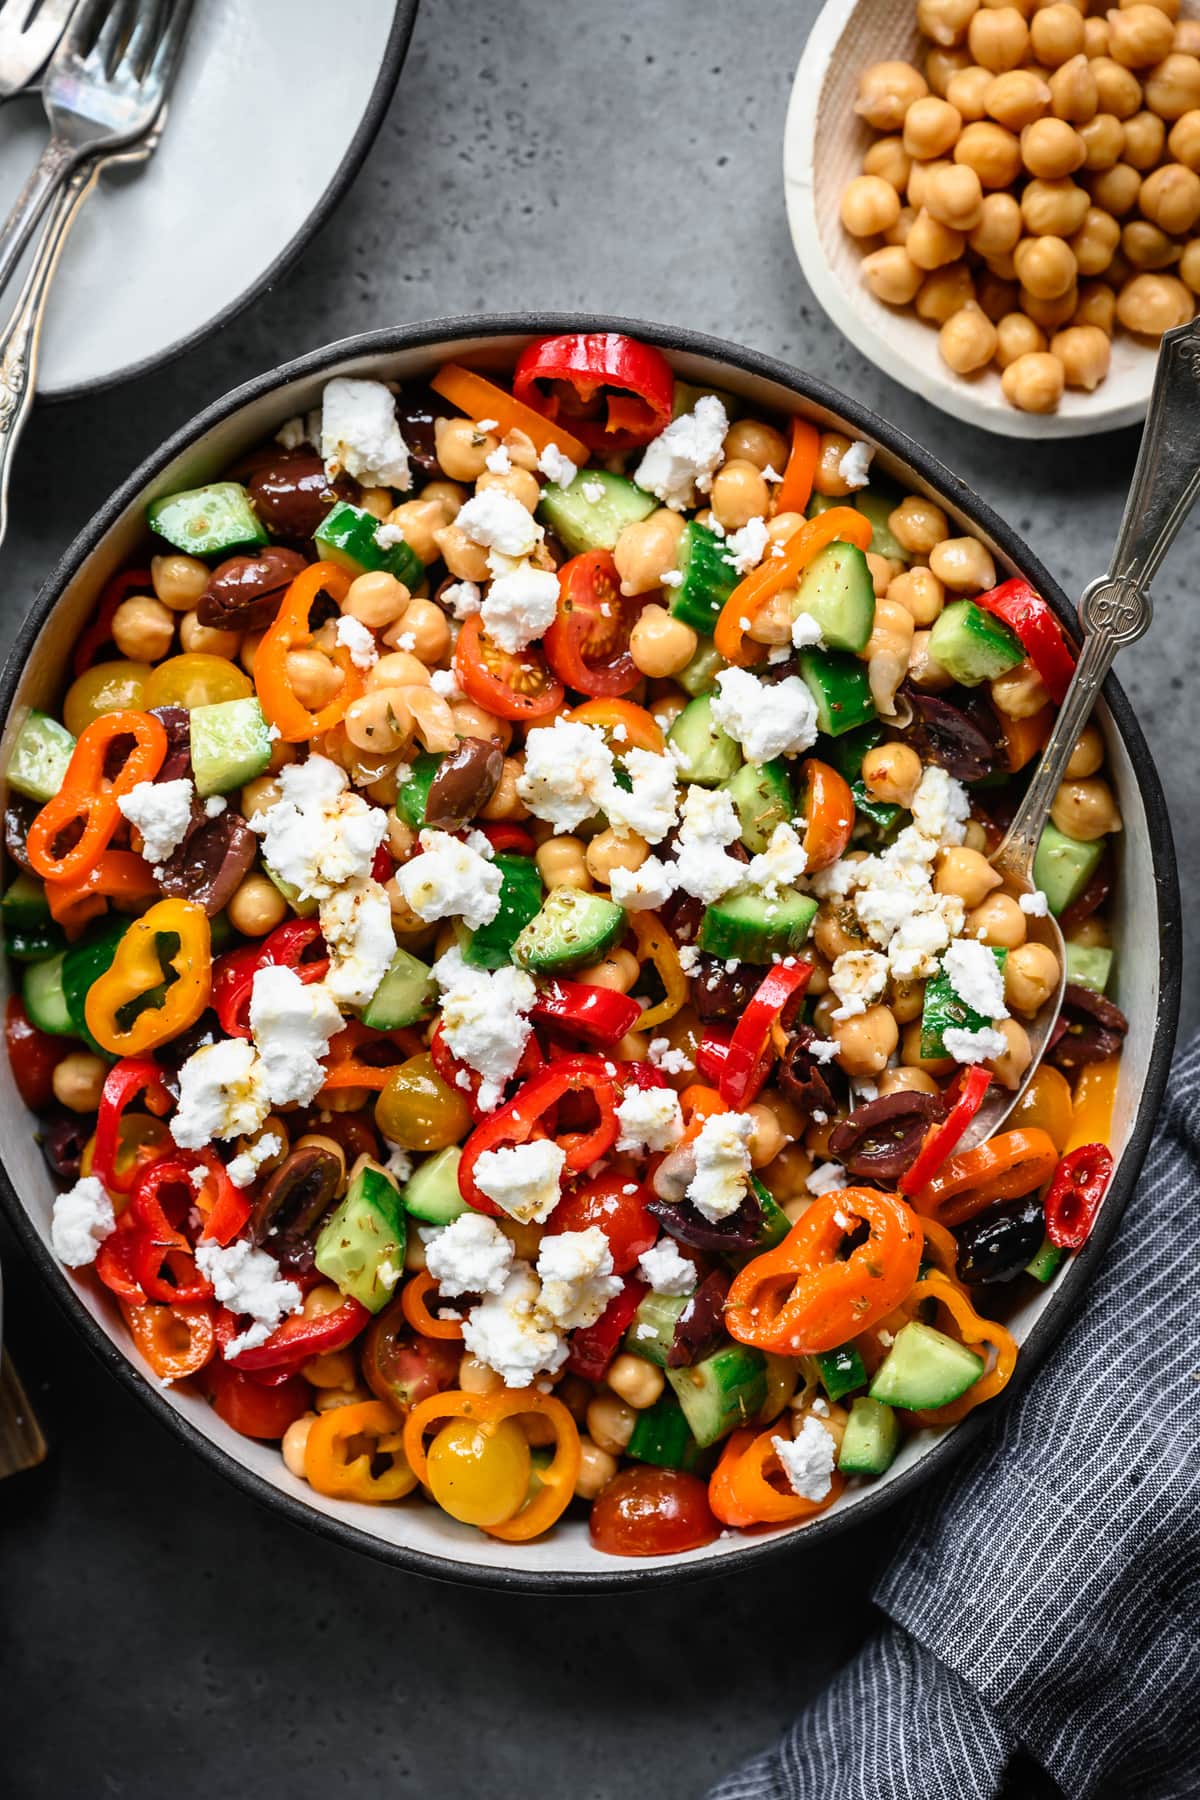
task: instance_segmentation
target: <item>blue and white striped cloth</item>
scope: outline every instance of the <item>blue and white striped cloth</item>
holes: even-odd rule
[[[1075,1322],[1039,1371],[944,1489],[931,1489],[874,1596],[891,1621],[773,1747],[719,1783],[709,1800],[994,1800],[1011,1756],[1019,1750],[1046,1770],[1069,1800],[1196,1800],[1200,1793],[1200,1112],[1200,1040],[1194,1040],[1172,1073],[1159,1133],[1113,1245]]]

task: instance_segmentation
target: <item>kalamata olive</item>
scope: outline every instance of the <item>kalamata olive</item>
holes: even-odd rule
[[[434,424],[437,416],[446,417],[448,409],[425,384],[413,383],[403,385],[397,398],[396,410],[400,428],[408,449],[410,462],[427,475],[437,475],[439,471],[436,454]]]
[[[23,796],[11,793],[7,801],[4,819],[4,838],[7,854],[16,866],[25,873],[33,873],[26,847],[28,829],[40,809],[38,803]]]
[[[1046,1057],[1066,1073],[1075,1074],[1087,1064],[1108,1059],[1119,1052],[1129,1024],[1121,1010],[1103,997],[1073,982],[1065,985],[1062,1009]]]
[[[757,672],[759,680],[765,684],[772,685],[798,673],[799,665],[798,659],[793,653],[777,661],[770,661]]]
[[[979,1284],[1010,1281],[1021,1273],[1040,1247],[1044,1233],[1043,1207],[1036,1194],[998,1209],[993,1209],[961,1226],[955,1233],[959,1245],[957,1267],[960,1278],[967,1283]]]
[[[1095,871],[1082,892],[1059,916],[1059,925],[1064,937],[1069,940],[1071,936],[1086,919],[1092,916],[1107,899],[1115,882],[1116,870],[1115,860],[1110,850],[1106,849]]]
[[[242,554],[229,557],[217,566],[197,607],[199,623],[207,627],[240,631],[262,630],[273,622],[288,586],[306,567],[306,560],[298,551],[278,546],[270,546],[255,554]]]
[[[190,715],[186,708],[176,706],[161,706],[151,710],[163,725],[167,736],[167,749],[165,758],[155,778],[155,782],[162,783],[191,777],[192,772],[190,749]]]
[[[705,911],[704,902],[678,889],[667,901],[660,914],[663,922],[675,943],[680,945],[693,943],[698,935]]]
[[[332,1152],[317,1145],[303,1145],[291,1151],[280,1166],[267,1178],[250,1217],[250,1234],[255,1245],[268,1246],[282,1267],[299,1274],[313,1267],[313,1237],[315,1229],[333,1202],[341,1176],[341,1162]]]
[[[368,1113],[334,1113],[318,1105],[313,1105],[300,1113],[300,1122],[292,1126],[293,1115],[289,1115],[289,1126],[293,1138],[307,1132],[318,1133],[334,1140],[343,1149],[348,1169],[362,1154],[378,1161],[383,1145]]]
[[[430,785],[425,808],[425,824],[431,828],[452,831],[460,828],[474,818],[494,793],[503,772],[504,760],[503,752],[495,742],[464,736],[456,749],[444,757]]]
[[[351,497],[347,484],[330,481],[320,457],[307,451],[279,455],[251,477],[248,487],[251,500],[262,522],[272,535],[297,543],[308,543],[337,498]]]
[[[62,1179],[73,1182],[80,1177],[82,1153],[93,1128],[89,1118],[56,1106],[39,1124],[36,1135],[43,1155],[51,1171]]]
[[[757,1248],[763,1221],[762,1206],[751,1189],[734,1213],[715,1224],[704,1218],[688,1200],[675,1203],[656,1198],[647,1203],[647,1210],[655,1216],[670,1235],[694,1248],[714,1252],[747,1251]]]
[[[781,1093],[803,1113],[806,1119],[818,1112],[832,1118],[839,1110],[838,1100],[830,1081],[835,1078],[832,1065],[822,1067],[808,1049],[817,1035],[810,1028],[800,1024],[789,1036],[786,1053],[777,1066],[776,1080]]]
[[[852,1174],[888,1183],[898,1181],[915,1159],[929,1124],[943,1117],[946,1109],[940,1096],[902,1090],[865,1103],[855,1109],[830,1133],[829,1153]]]
[[[253,865],[258,843],[243,819],[229,809],[214,818],[206,821],[193,830],[162,867],[160,885],[165,895],[194,901],[202,906],[210,919],[222,910]]]
[[[945,768],[949,774],[967,783],[981,780],[997,767],[995,714],[990,720],[993,731],[988,731],[988,717],[965,698],[965,690],[955,690],[956,701],[925,692],[907,682],[901,691],[912,705],[914,717],[910,735],[913,744],[925,758]]]
[[[700,955],[692,973],[691,1000],[698,1017],[703,1020],[722,1019],[738,1019],[746,1009],[762,981],[764,972],[761,967],[743,964],[728,972],[723,962],[711,956]]]
[[[724,1335],[724,1306],[731,1279],[724,1271],[714,1270],[700,1282],[678,1318],[666,1361],[668,1367],[688,1366],[702,1359]]]

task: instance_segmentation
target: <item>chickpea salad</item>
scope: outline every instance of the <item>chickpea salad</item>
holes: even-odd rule
[[[1096,726],[1084,730],[1039,849],[1034,895],[1010,896],[989,864],[1074,665],[1051,608],[932,501],[877,474],[870,445],[679,382],[659,350],[613,333],[536,340],[505,379],[447,363],[428,385],[345,378],[217,480],[151,502],[142,560],[111,578],[77,644],[60,715],[28,713],[10,741],[5,841],[15,872],[0,905],[15,991],[6,1016],[11,1069],[56,1178],[51,1243],[63,1264],[113,1296],[140,1359],[161,1383],[192,1383],[233,1431],[277,1443],[290,1474],[327,1497],[423,1505],[510,1543],[584,1515],[596,1549],[619,1557],[687,1552],[726,1532],[803,1522],[887,1470],[914,1429],[951,1424],[1007,1385],[1018,1351],[1002,1316],[1085,1240],[1111,1172],[1109,1124],[1125,1018],[1105,996],[1113,962],[1105,916],[1121,823]],[[1000,1135],[962,1149],[989,1086],[1018,1090],[1031,1058],[1026,1025],[1058,991],[1059,963],[1030,926],[1049,909],[1067,937],[1067,999],[1057,1038]]]

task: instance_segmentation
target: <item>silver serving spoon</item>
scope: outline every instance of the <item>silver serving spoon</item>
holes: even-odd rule
[[[1083,635],[1076,670],[1037,768],[1006,836],[990,860],[1013,897],[1034,893],[1033,864],[1038,843],[1073,750],[1090,715],[1118,650],[1141,637],[1152,622],[1150,584],[1200,491],[1200,322],[1200,318],[1166,333],[1162,338],[1151,398],[1139,454],[1108,573],[1089,583],[1077,607]],[[1055,918],[1029,916],[1028,938],[1046,944],[1058,959],[1060,977],[1056,993],[1027,1027],[1033,1055],[1020,1090],[1009,1093],[993,1083],[963,1142],[963,1148],[979,1142],[999,1130],[1041,1062],[1060,1013],[1065,985],[1065,943]]]

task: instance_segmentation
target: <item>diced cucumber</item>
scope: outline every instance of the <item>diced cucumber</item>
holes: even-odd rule
[[[37,1029],[53,1035],[78,1036],[78,1030],[68,1010],[62,976],[64,955],[60,953],[48,960],[33,962],[26,968],[22,982],[22,998],[30,1021]]]
[[[338,500],[322,521],[314,535],[314,542],[321,556],[356,575],[366,572],[384,571],[412,589],[423,578],[425,566],[410,545],[403,541],[383,547],[376,541],[381,522],[371,513],[348,502]]]
[[[673,1389],[698,1445],[706,1447],[758,1415],[767,1398],[766,1362],[760,1351],[731,1341],[692,1366],[666,1370],[667,1379]]]
[[[681,534],[677,550],[677,567],[683,578],[682,584],[671,590],[670,613],[701,633],[710,633],[722,608],[737,584],[738,577],[722,540],[711,530],[693,520],[688,522]]]
[[[734,959],[759,964],[769,964],[777,954],[784,955],[797,951],[807,938],[819,906],[816,898],[784,888],[772,899],[759,888],[748,887],[731,893],[705,909],[697,941],[700,949],[723,960]]]
[[[727,666],[725,659],[709,639],[702,639],[689,663],[674,678],[692,698],[707,693],[714,687],[717,674]]]
[[[829,1400],[837,1402],[846,1395],[866,1386],[867,1376],[861,1356],[853,1344],[847,1344],[830,1351],[819,1354],[816,1359],[822,1382]]]
[[[1033,877],[1035,885],[1045,893],[1050,912],[1057,917],[1082,894],[1099,865],[1107,845],[1107,839],[1103,837],[1087,842],[1074,839],[1062,832],[1049,820],[1043,830],[1034,861]]]
[[[923,999],[920,1053],[923,1060],[935,1060],[947,1056],[944,1038],[946,1029],[953,1028],[976,1032],[990,1025],[992,1021],[966,1004],[955,991],[948,976],[941,969],[926,982]],[[1006,948],[992,947],[992,953],[1003,976],[1008,952]]]
[[[902,1439],[899,1424],[892,1406],[863,1394],[853,1399],[838,1458],[838,1469],[845,1474],[882,1475],[895,1459]]]
[[[875,717],[866,666],[851,655],[809,649],[799,657],[799,672],[812,694],[817,710],[819,729],[829,736],[836,737],[856,729]]]
[[[827,496],[814,492],[810,497],[805,510],[805,517],[811,519],[832,508],[846,504],[845,499]]]
[[[975,1352],[943,1333],[917,1320],[902,1327],[870,1387],[870,1398],[909,1410],[936,1409],[960,1397],[984,1373],[985,1363]]]
[[[665,1392],[653,1405],[637,1413],[632,1434],[626,1447],[627,1454],[631,1459],[656,1466],[692,1472],[705,1458],[705,1449],[696,1441],[681,1405],[673,1393]]]
[[[623,1349],[665,1369],[668,1355],[672,1347],[679,1318],[689,1303],[690,1296],[661,1294],[650,1290],[643,1297],[625,1334]]]
[[[258,517],[245,487],[235,481],[218,481],[195,489],[182,491],[152,502],[146,511],[149,528],[177,549],[200,558],[222,556],[268,543],[268,534]]]
[[[418,830],[424,826],[429,790],[443,759],[441,754],[422,752],[410,763],[407,778],[400,782],[397,789],[396,808],[398,816],[412,828]]]
[[[705,693],[687,704],[671,726],[667,739],[676,752],[681,782],[713,787],[729,781],[743,761],[736,741],[717,725],[712,718],[712,696]]]
[[[723,784],[732,799],[740,821],[742,842],[753,855],[766,851],[776,825],[792,820],[795,814],[795,804],[786,764],[781,758],[762,764],[745,764]]]
[[[559,539],[570,553],[581,554],[596,549],[612,550],[625,527],[646,518],[658,505],[657,499],[639,488],[626,477],[603,470],[589,468],[578,475],[566,489],[550,482],[543,488],[536,515]],[[597,488],[603,491],[595,498],[590,498],[587,489],[594,493]]]
[[[196,791],[202,797],[229,793],[264,773],[270,762],[272,746],[268,725],[257,698],[251,697],[204,705],[192,709],[189,714],[190,752]]]
[[[465,962],[474,967],[493,969],[510,963],[513,944],[525,927],[539,913],[544,895],[544,887],[535,862],[530,857],[501,853],[494,857],[494,866],[501,871],[500,907],[494,918],[471,933],[463,953]]]
[[[1068,941],[1066,945],[1065,967],[1067,981],[1089,989],[1101,995],[1105,993],[1110,978],[1113,953],[1108,947],[1078,944]]]
[[[1053,1278],[1065,1257],[1065,1250],[1051,1243],[1046,1236],[1037,1252],[1026,1266],[1025,1272],[1041,1283],[1048,1284]]]
[[[813,756],[833,767],[852,786],[860,780],[863,761],[868,752],[882,742],[884,735],[883,725],[876,717],[866,723],[837,737],[826,737],[814,747]]]
[[[297,888],[276,873],[264,859],[262,870],[285,899],[293,911],[301,918],[315,917],[319,909],[319,902],[311,896],[302,899]]]
[[[752,1174],[750,1179],[752,1188],[761,1208],[761,1220],[756,1238],[755,1255],[773,1248],[787,1236],[791,1228],[786,1214],[778,1204],[769,1190],[757,1175]]]
[[[872,800],[863,781],[852,782],[851,789],[857,816],[870,829],[862,834],[884,843],[889,842],[898,832],[904,820],[909,816],[904,808],[896,804]]]
[[[803,573],[796,594],[794,614],[809,614],[820,627],[822,639],[829,649],[858,653],[864,649],[874,628],[875,600],[873,580],[863,552],[850,543],[832,542],[816,554]]]
[[[47,714],[31,710],[18,731],[8,763],[7,777],[9,786],[19,793],[42,803],[49,801],[61,789],[75,745],[75,739],[65,727]]]
[[[458,1173],[462,1152],[458,1145],[450,1145],[430,1156],[417,1167],[403,1191],[402,1199],[406,1212],[434,1226],[449,1224],[469,1209],[459,1190]]]
[[[43,883],[35,877],[22,871],[17,874],[0,901],[0,915],[6,935],[12,930],[27,930],[48,925],[51,921],[50,908]]]
[[[359,1168],[341,1202],[327,1218],[315,1241],[314,1265],[346,1295],[357,1300],[373,1314],[386,1305],[403,1273],[406,1242],[406,1222],[396,1184],[384,1170],[367,1164]]]
[[[126,917],[111,916],[96,920],[82,938],[71,944],[65,953],[62,968],[62,982],[67,1007],[76,1034],[98,1053],[102,1053],[101,1047],[93,1038],[86,1024],[86,999],[93,984],[108,970],[116,955],[118,946],[132,922]],[[156,1003],[155,990],[144,995],[147,1004]]]
[[[621,937],[627,925],[623,909],[603,896],[568,887],[552,889],[540,910],[519,935],[512,946],[512,960],[533,973],[558,973],[597,960]]]
[[[29,963],[44,961],[56,955],[65,949],[67,941],[63,928],[51,921],[42,925],[27,927],[5,927],[3,948],[14,962]]]
[[[932,627],[928,645],[929,654],[953,679],[963,685],[974,686],[993,679],[1023,661],[1024,652],[1018,638],[1005,623],[968,600],[959,600],[947,605]]]
[[[429,966],[403,948],[397,948],[388,969],[370,1000],[360,1013],[362,1023],[370,1028],[383,1031],[401,1029],[429,1017],[435,1009],[437,990]]]
[[[911,562],[911,555],[901,544],[888,523],[890,515],[901,502],[902,497],[898,491],[875,486],[861,490],[855,494],[854,505],[872,524],[872,538],[869,548],[870,553],[907,564]]]

